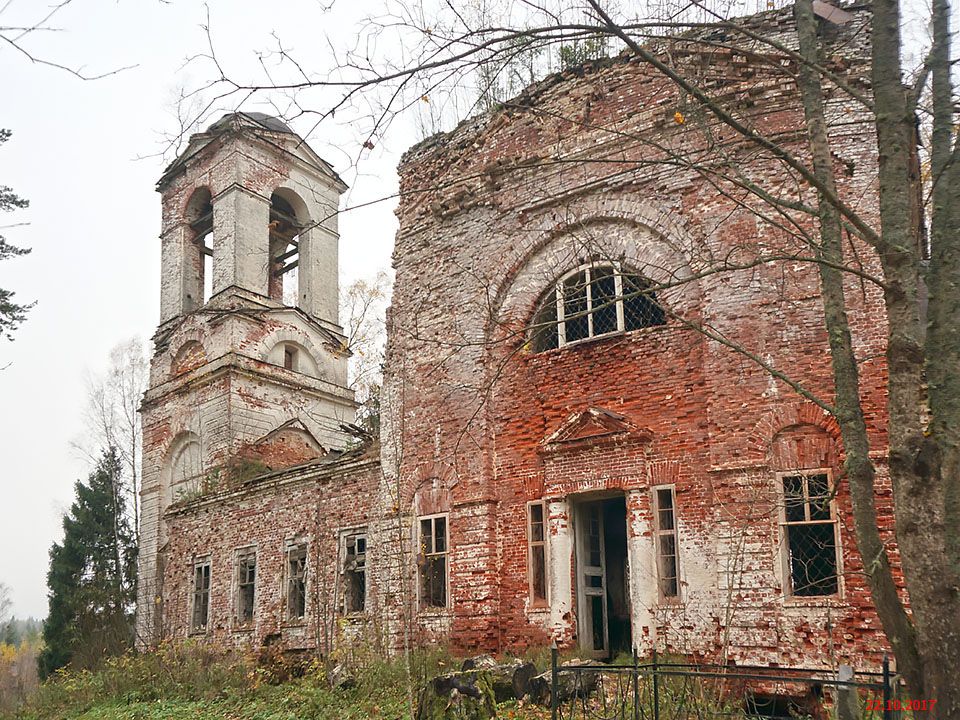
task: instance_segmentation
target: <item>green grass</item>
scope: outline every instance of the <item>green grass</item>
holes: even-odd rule
[[[46,681],[17,714],[0,716],[0,720],[303,720],[313,719],[356,720],[367,719],[406,720],[410,717],[406,665],[400,660],[367,659],[364,669],[355,673],[356,686],[343,689],[330,688],[323,665],[292,666],[278,657],[256,658],[250,655],[213,653],[190,643],[166,646],[154,653],[132,654],[105,660],[96,671],[65,671]],[[418,652],[411,656],[411,673],[415,687],[436,674],[460,667],[458,661],[441,652]],[[538,720],[549,715],[538,709],[512,703],[501,707],[500,716],[509,720]]]

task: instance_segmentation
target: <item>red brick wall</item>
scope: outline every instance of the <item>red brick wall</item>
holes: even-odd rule
[[[622,59],[545,81],[500,112],[466,123],[409,151],[401,167],[400,231],[394,255],[396,282],[389,327],[383,444],[401,448],[385,456],[385,471],[409,504],[426,474],[449,491],[452,603],[439,628],[457,648],[502,650],[542,644],[552,637],[571,644],[576,638],[575,599],[553,598],[550,612],[528,608],[525,503],[542,498],[552,501],[551,531],[559,538],[571,522],[562,503],[585,490],[626,490],[632,548],[651,542],[650,486],[675,483],[680,540],[681,602],[640,607],[633,631],[642,646],[715,655],[725,648],[740,661],[818,663],[827,655],[871,666],[886,646],[859,570],[835,427],[823,412],[749,358],[689,327],[702,323],[829,402],[833,384],[815,264],[799,261],[759,262],[762,255],[810,255],[795,229],[816,232],[811,217],[797,216],[788,228],[757,217],[770,209],[716,176],[668,163],[646,164],[675,152],[720,171],[724,157],[754,182],[798,200],[812,199],[784,165],[740,142],[647,66]],[[525,333],[539,298],[563,272],[596,255],[635,267],[663,286],[658,296],[672,316],[665,325],[540,353],[532,352]],[[841,479],[838,499],[845,591],[840,599],[805,601],[784,598],[774,472],[815,463]],[[683,70],[718,77],[705,83],[751,125],[803,158],[802,116],[794,84],[781,65],[720,50],[696,51],[676,43]],[[879,289],[851,275],[847,290],[871,439],[878,462],[885,450],[884,317]],[[867,218],[876,217],[875,144],[861,111],[834,92],[828,106],[843,195]],[[554,453],[542,443],[569,418],[589,407],[604,407],[650,433]],[[850,241],[865,272],[879,274],[877,259],[863,243]],[[855,41],[846,51],[852,83],[865,69]],[[436,614],[419,614],[414,622],[425,632],[436,633]],[[888,514],[889,496],[881,463],[878,504]]]
[[[168,513],[169,542],[163,554],[166,559],[163,586],[163,629],[166,637],[189,637],[193,565],[196,558],[211,558],[210,622],[202,638],[219,644],[260,646],[266,641],[281,641],[287,648],[307,648],[324,647],[325,632],[341,632],[338,599],[342,597],[342,584],[339,578],[339,544],[342,531],[371,525],[371,500],[379,479],[379,467],[375,459],[323,465],[267,476],[234,491],[212,495]],[[284,603],[284,569],[286,545],[291,541],[307,543],[307,611],[303,621],[287,622]],[[238,548],[256,547],[257,567],[254,623],[242,626],[236,618],[236,560]],[[362,624],[369,623],[369,613],[353,620]]]

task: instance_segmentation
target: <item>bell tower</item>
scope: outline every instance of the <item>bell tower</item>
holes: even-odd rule
[[[190,140],[186,149],[166,170],[156,186],[162,197],[161,269],[161,318],[155,335],[150,384],[142,404],[143,442],[141,533],[137,630],[140,644],[148,646],[162,637],[162,565],[167,533],[164,517],[170,507],[227,489],[239,464],[248,475],[293,466],[344,448],[349,439],[342,426],[355,420],[356,403],[347,383],[347,347],[338,316],[338,206],[346,186],[330,166],[281,120],[259,113],[228,114]]]

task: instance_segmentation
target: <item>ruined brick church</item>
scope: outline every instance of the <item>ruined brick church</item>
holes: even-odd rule
[[[777,162],[711,125],[711,144],[690,100],[650,68],[627,54],[548,77],[505,106],[421,143],[404,155],[379,439],[358,437],[338,300],[338,209],[345,184],[284,122],[258,113],[230,114],[194,137],[157,184],[162,197],[161,316],[143,412],[144,443],[138,630],[141,645],[193,635],[222,645],[326,650],[336,643],[364,642],[385,650],[440,642],[459,650],[504,652],[556,643],[602,658],[633,648],[773,664],[874,666],[887,644],[870,601],[855,543],[838,426],[828,414],[766,371],[760,362],[779,368],[812,394],[830,398],[832,377],[816,266],[808,262],[758,262],[758,256],[797,256],[798,233],[766,220],[701,165],[663,161],[680,148],[705,162],[721,157],[778,193],[802,193]],[[755,128],[803,156],[804,123],[795,84],[769,49],[737,50],[688,43],[671,39],[670,56],[738,106]],[[885,477],[885,320],[879,289],[850,280],[849,301],[871,438],[880,473],[877,502],[882,522],[890,522],[889,480]],[[842,193],[868,218],[876,216],[876,147],[867,116],[833,92],[827,104]],[[866,74],[863,13],[851,8],[851,22],[822,30],[836,37],[850,82]],[[791,44],[795,33],[789,8],[746,20]],[[865,268],[878,267],[869,249],[850,240]]]

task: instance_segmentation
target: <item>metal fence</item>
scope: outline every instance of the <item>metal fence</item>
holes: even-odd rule
[[[553,649],[551,665],[551,720],[706,720],[714,718],[810,718],[814,720],[840,719],[899,720],[901,706],[909,707],[898,699],[899,683],[885,657],[881,672],[854,672],[843,667],[836,671],[801,668],[781,668],[665,662],[654,653],[650,661],[640,663],[635,652],[631,664],[558,664],[558,652]]]

